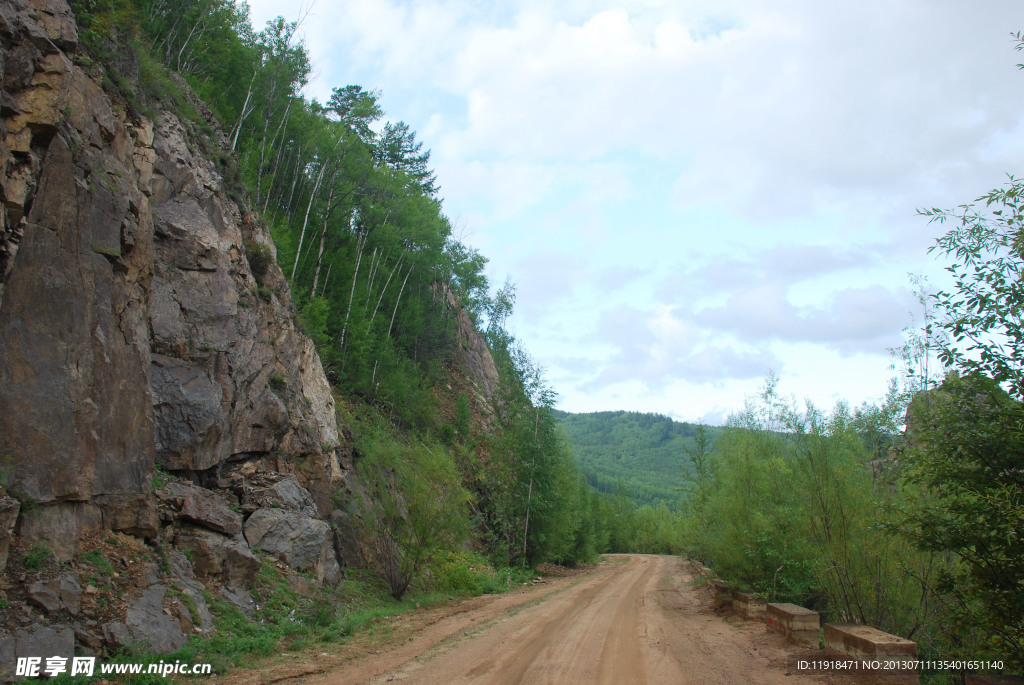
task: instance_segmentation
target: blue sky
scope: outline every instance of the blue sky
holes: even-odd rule
[[[911,271],[941,282],[942,265],[926,253],[939,229],[914,214],[917,207],[947,207],[971,200],[1021,170],[1024,147],[1024,79],[1010,34],[1024,28],[1024,5],[1016,1],[909,0],[836,3],[755,0],[504,2],[354,0],[346,3],[318,0],[301,31],[317,71],[306,93],[323,101],[333,87],[354,84],[380,91],[388,120],[407,122],[431,150],[446,210],[461,237],[489,257],[491,280],[499,286],[509,275],[517,286],[517,307],[509,326],[541,365],[566,411],[624,409],[665,413],[682,420],[719,422],[756,392],[769,368],[780,377],[780,391],[828,409],[840,398],[856,404],[881,398],[893,373],[889,352],[918,308],[907,275]],[[256,28],[273,16],[298,17],[302,2],[254,0],[249,3]]]

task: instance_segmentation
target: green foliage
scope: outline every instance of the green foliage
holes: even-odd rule
[[[279,394],[285,391],[287,387],[287,379],[282,375],[274,373],[269,375],[267,385],[271,390],[277,394]]]
[[[155,491],[164,487],[167,483],[168,479],[168,474],[159,466],[155,466],[153,476],[151,482],[151,490]]]
[[[442,447],[418,443],[404,445],[383,430],[378,430],[360,440],[360,449],[364,455],[357,465],[357,473],[370,494],[370,503],[358,518],[362,525],[361,538],[377,570],[387,582],[395,599],[401,599],[426,567],[460,544],[468,533],[467,507],[469,495],[461,486],[459,475],[452,458]]]
[[[690,555],[703,560],[729,581],[765,594],[772,601],[790,601],[824,611],[830,620],[865,623],[899,635],[913,635],[925,653],[944,640],[940,627],[944,614],[929,596],[928,583],[943,563],[936,555],[911,548],[900,537],[881,527],[882,514],[903,502],[904,495],[895,485],[891,459],[878,459],[879,433],[886,433],[887,418],[896,413],[893,407],[863,407],[853,412],[841,402],[828,416],[811,406],[802,412],[777,392],[777,380],[770,374],[759,396],[731,418],[711,451],[699,443],[688,453],[694,469],[683,510],[683,542]]]
[[[310,337],[319,349],[324,351],[328,361],[330,360],[331,338],[328,332],[328,323],[330,312],[330,303],[327,299],[317,297],[309,300],[305,305],[300,313],[300,320],[305,334]]]
[[[81,556],[81,561],[89,564],[95,568],[101,575],[108,577],[113,574],[114,570],[109,561],[104,557],[100,551],[96,550],[85,553]]]
[[[916,495],[900,505],[894,518],[898,529],[924,551],[955,553],[958,563],[943,569],[935,588],[951,601],[952,629],[965,641],[971,653],[1006,659],[1016,668],[1024,666],[1024,545],[1021,532],[1024,494],[1024,407],[991,379],[976,375],[961,378],[952,375],[939,389],[919,395],[912,403],[908,421],[909,443],[903,455],[902,483]]]
[[[621,480],[629,496],[639,505],[665,503],[675,509],[691,467],[686,453],[694,447],[698,426],[677,422],[666,416],[633,412],[599,412],[584,414],[556,412],[556,416],[571,441],[572,449],[580,468],[594,487],[604,493],[614,493]],[[722,429],[705,426],[704,433],[709,449]]]
[[[244,244],[246,256],[252,273],[258,285],[262,287],[264,284],[264,279],[270,266],[273,262],[273,257],[269,248],[262,244],[248,239]]]
[[[588,560],[597,546],[587,541],[595,524],[587,488],[578,475],[566,442],[557,424],[552,407],[554,395],[544,380],[542,370],[506,331],[492,326],[488,333],[499,371],[499,384],[494,402],[496,430],[486,438],[486,448],[489,455],[486,465],[477,472],[474,484],[480,503],[480,514],[488,546],[496,564],[529,566],[547,560],[563,562]]]
[[[1024,182],[1011,175],[1003,186],[953,210],[918,210],[934,222],[953,225],[931,249],[947,258],[954,285],[933,295],[940,360],[952,371],[939,389],[916,396],[908,412],[908,442],[900,482],[913,496],[895,512],[893,525],[919,548],[952,557],[956,562],[944,568],[934,590],[938,600],[948,602],[953,649],[960,654],[982,653],[1003,658],[1018,669],[1024,666],[1024,564],[1024,545],[1020,538],[1024,484],[1024,408],[1024,360],[1020,354],[1024,346]],[[1024,37],[1014,34],[1017,50],[1024,49]]]
[[[33,571],[38,571],[45,567],[54,557],[54,553],[51,547],[45,542],[40,542],[35,545],[25,554],[24,563],[26,570]]]
[[[436,562],[433,571],[433,586],[438,590],[455,595],[468,595],[475,596],[501,593],[528,582],[535,576],[532,572],[521,568],[495,567],[480,555],[462,551],[450,553]]]
[[[936,293],[935,304],[942,317],[938,323],[950,337],[939,353],[940,360],[948,367],[967,373],[979,373],[1006,385],[1014,396],[1024,399],[1024,365],[1019,352],[1024,348],[1024,232],[1024,182],[1010,175],[1006,185],[952,211],[935,208],[918,212],[939,223],[951,222],[955,225],[930,249],[952,260],[947,269],[955,279],[954,289]]]

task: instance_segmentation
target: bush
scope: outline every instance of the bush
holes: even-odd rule
[[[50,546],[44,541],[35,545],[24,557],[24,565],[26,570],[35,571],[42,569],[50,560],[54,558],[54,553]]]
[[[249,265],[251,271],[258,285],[262,288],[264,285],[264,280],[270,267],[273,262],[273,255],[268,247],[255,241],[247,240],[244,243],[245,252]]]
[[[427,566],[436,561],[445,551],[458,546],[469,532],[466,508],[469,496],[463,488],[451,455],[442,448],[416,443],[405,446],[392,436],[378,434],[362,446],[366,456],[357,465],[359,476],[370,494],[370,505],[362,517],[360,534],[373,565],[389,585],[393,598],[400,599]]]

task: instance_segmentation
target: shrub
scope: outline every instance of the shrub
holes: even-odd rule
[[[54,556],[53,551],[47,543],[43,542],[35,544],[30,551],[24,556],[24,565],[27,570],[34,571],[42,569]]]

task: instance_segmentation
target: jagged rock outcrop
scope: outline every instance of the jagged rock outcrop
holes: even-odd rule
[[[270,553],[291,567],[299,570],[312,572],[321,583],[332,584],[338,581],[341,571],[336,558],[330,526],[325,522],[292,510],[272,508],[264,508],[258,510],[246,520],[244,533],[250,547]]]
[[[219,165],[202,154],[224,141],[203,103],[193,103],[203,121],[191,121],[165,111],[152,121],[133,113],[100,86],[100,67],[79,59],[77,30],[66,0],[4,0],[0,10],[0,573],[12,548],[71,561],[91,530],[120,531],[162,546],[170,561],[139,576],[120,616],[97,629],[76,619],[95,587],[82,587],[72,574],[36,578],[23,573],[24,587],[3,587],[22,620],[0,626],[0,654],[18,654],[45,644],[49,654],[62,654],[78,643],[86,649],[143,643],[164,651],[179,646],[190,631],[211,629],[200,582],[208,577],[240,606],[262,563],[252,552],[242,530],[285,561],[314,571],[324,583],[340,578],[330,527],[331,497],[344,480],[332,394],[312,342],[297,329],[288,286],[276,263],[269,231],[234,198]],[[189,596],[198,613],[183,611],[172,596]],[[158,468],[173,476],[164,489],[158,488]]]
[[[186,527],[177,531],[173,538],[174,547],[190,553],[194,570],[207,576],[216,576],[226,587],[237,592],[242,592],[249,588],[255,580],[262,563],[252,552],[245,539],[241,534],[230,536],[197,527]]]
[[[103,88],[102,67],[79,55],[78,34],[67,0],[5,0],[0,3],[0,575],[0,680],[18,655],[89,653],[143,645],[162,651],[178,648],[189,634],[214,629],[206,597],[217,592],[251,616],[255,607],[250,589],[262,571],[291,569],[311,572],[321,584],[339,583],[344,567],[365,563],[357,530],[361,488],[346,478],[353,465],[354,449],[338,431],[333,397],[313,343],[296,328],[294,307],[268,231],[223,177],[232,162],[214,116],[177,81],[198,119],[165,111],[149,119]],[[498,374],[483,338],[450,292],[438,292],[458,319],[459,393],[476,394],[475,411],[485,414],[497,388]],[[129,47],[121,47],[117,58],[126,84],[139,83],[139,69]],[[345,497],[358,502],[344,512],[334,508]]]
[[[445,301],[446,305],[456,318],[456,339],[457,363],[472,381],[483,402],[488,405],[492,400],[499,381],[499,375],[495,363],[485,340],[472,321],[468,313],[460,304],[454,292],[436,283],[434,292]]]
[[[61,549],[70,549],[83,525],[113,528],[148,537],[156,536],[157,518],[151,487],[155,464],[179,473],[216,470],[229,461],[273,455],[277,461],[311,456],[319,468],[298,474],[317,490],[328,491],[341,474],[333,450],[339,444],[331,394],[312,343],[295,328],[288,287],[275,263],[262,265],[258,283],[246,257],[246,244],[274,254],[266,227],[244,218],[214,163],[195,152],[190,123],[166,112],[155,122],[128,119],[73,57],[78,33],[62,0],[19,0],[4,5],[1,26],[6,59],[4,145],[0,150],[5,265],[0,304],[0,405],[12,409],[0,413],[0,453],[11,461],[5,483],[11,492],[40,506],[22,515],[21,532],[34,540],[62,530]]]

